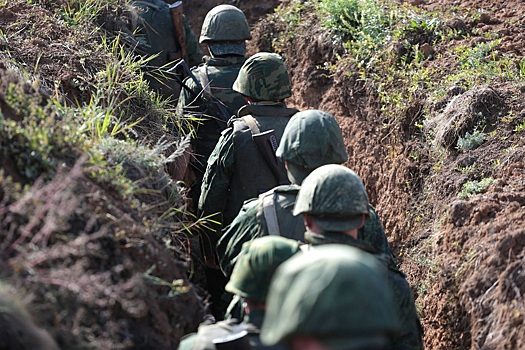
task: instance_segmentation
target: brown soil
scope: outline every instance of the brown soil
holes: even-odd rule
[[[400,115],[393,121],[382,119],[375,83],[362,80],[351,66],[338,66],[334,75],[319,68],[324,62],[335,62],[335,55],[340,49],[330,44],[324,32],[312,21],[306,32],[296,36],[281,52],[292,71],[294,94],[290,102],[300,108],[313,108],[325,110],[337,117],[343,130],[350,159],[346,164],[362,176],[367,186],[372,204],[376,206],[385,226],[389,239],[401,262],[401,266],[413,287],[425,331],[425,343],[427,349],[516,349],[525,347],[525,269],[524,228],[525,208],[525,142],[522,135],[513,131],[516,125],[525,121],[524,87],[502,80],[489,87],[475,87],[452,102],[453,92],[442,101],[431,101],[425,96],[414,99],[404,115]],[[425,64],[442,69],[455,65],[454,58],[441,54],[452,47],[476,42],[488,33],[497,34],[502,43],[496,49],[501,53],[512,53],[522,57],[525,50],[525,26],[523,1],[484,0],[464,1],[411,1],[422,9],[437,11],[444,17],[458,18],[473,11],[482,13],[478,20],[463,22],[471,36],[435,46],[436,57]],[[489,138],[480,148],[463,153],[450,147],[436,158],[425,136],[413,125],[425,117],[437,124],[442,117],[455,127],[439,126],[447,141],[454,144],[458,136],[449,132],[461,125],[468,127],[469,120],[481,111],[487,123],[486,133],[497,130],[497,137]],[[484,193],[467,200],[457,200],[464,182],[492,178],[497,181]],[[268,49],[268,31],[274,31],[273,38],[286,29],[277,27],[269,20],[257,24],[254,47]],[[503,118],[510,110],[517,118],[506,123]],[[477,167],[475,172],[463,172],[459,169],[470,166]],[[422,110],[429,110],[431,114],[424,117]],[[444,140],[440,146],[448,146]]]
[[[372,202],[380,214],[390,241],[413,288],[425,331],[425,343],[427,349],[525,349],[525,142],[522,133],[514,132],[515,126],[525,121],[525,88],[501,79],[490,86],[478,86],[459,95],[453,90],[439,102],[415,93],[405,113],[390,121],[381,114],[376,82],[362,80],[352,65],[339,65],[334,73],[320,68],[324,62],[334,63],[343,49],[334,45],[315,19],[305,13],[304,21],[311,24],[281,48],[292,77],[294,92],[288,103],[302,109],[313,108],[325,110],[338,118],[345,136],[350,166],[364,179]],[[2,276],[32,296],[36,315],[64,348],[175,348],[181,335],[195,328],[202,317],[202,295],[197,287],[172,299],[164,298],[167,286],[159,286],[143,275],[155,264],[156,268],[151,274],[165,281],[180,280],[179,291],[191,285],[185,273],[187,266],[179,256],[167,251],[158,235],[144,237],[140,211],[129,211],[124,199],[87,180],[76,171],[75,162],[69,162],[66,172],[48,184],[33,187],[33,199],[10,197],[9,185],[3,180],[0,201],[2,268],[10,272]],[[104,66],[104,57],[89,56],[89,49],[97,40],[79,38],[75,47],[59,44],[71,34],[50,18],[49,11],[64,1],[41,1],[41,8],[18,1],[10,2],[0,7],[0,27],[18,33],[16,41],[0,42],[0,53],[4,62],[0,74],[2,86],[10,79],[5,72],[10,60],[24,63],[31,72],[36,65],[47,94],[62,93],[71,100],[89,101],[81,84]],[[423,9],[440,12],[444,18],[477,18],[450,22],[464,27],[470,36],[434,45],[435,57],[424,64],[445,71],[455,64],[454,58],[441,54],[458,45],[472,45],[491,33],[502,39],[497,51],[522,56],[525,52],[525,6],[521,0],[412,0],[411,4]],[[254,32],[249,51],[271,50],[269,39],[286,30],[264,16],[283,1],[246,1],[235,2],[246,13]],[[487,125],[485,133],[498,132],[473,151],[461,152],[453,148],[459,131],[450,127],[451,123],[468,129],[480,111]],[[197,36],[205,13],[221,1],[187,1],[185,10]],[[53,213],[38,210],[50,197],[69,208],[81,205],[84,210],[67,212],[68,222],[52,222]],[[457,197],[465,182],[484,178],[496,180],[485,192],[461,201]],[[40,248],[12,251],[14,239],[7,234],[22,226],[32,228],[33,245]],[[423,131],[413,125],[425,119],[431,121],[427,126],[441,132],[436,144],[430,144]],[[4,159],[0,164],[6,174],[24,183],[28,180],[15,169],[16,159]],[[5,118],[17,119],[17,115],[1,105]],[[189,240],[180,238],[174,247],[186,249]],[[45,218],[37,222],[30,220],[36,213]],[[1,54],[8,46],[10,58]],[[480,16],[465,16],[476,12]]]

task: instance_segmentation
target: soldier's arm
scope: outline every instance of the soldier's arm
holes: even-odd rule
[[[232,174],[234,162],[233,143],[233,129],[229,128],[224,131],[212,153],[209,158],[202,184],[198,207],[201,216],[209,216],[219,213],[217,220],[222,221],[222,213],[225,207],[229,197],[229,190]]]
[[[245,202],[239,213],[232,222],[232,223],[225,228],[217,244],[217,253],[221,268],[226,277],[230,277],[235,263],[244,243],[249,241],[258,236],[259,236],[259,228],[257,218],[258,207],[260,203],[259,199],[255,198]]]
[[[422,350],[423,346],[422,339],[423,331],[410,286],[400,271],[389,271],[390,282],[393,289],[399,319],[401,327],[399,334],[394,340],[393,349],[396,350]],[[392,278],[392,274],[394,274],[395,278]]]
[[[391,251],[391,249],[384,230],[383,226],[379,217],[374,208],[371,205],[369,208],[369,216],[365,219],[365,224],[358,232],[358,239],[363,240],[371,244],[378,254],[383,254],[389,258],[389,266],[397,268],[397,263],[394,256]]]

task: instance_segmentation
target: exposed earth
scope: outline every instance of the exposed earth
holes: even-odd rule
[[[337,118],[344,133],[349,157],[348,165],[364,179],[372,203],[380,215],[392,247],[414,291],[424,330],[426,349],[525,349],[525,137],[521,127],[525,122],[525,85],[505,77],[505,70],[489,84],[466,84],[446,79],[448,72],[458,64],[454,48],[472,47],[491,38],[501,39],[492,52],[499,57],[510,55],[525,67],[525,4],[520,0],[411,0],[413,8],[440,13],[450,27],[467,34],[442,42],[419,42],[431,47],[432,57],[421,64],[442,74],[440,83],[448,92],[436,99],[425,90],[397,81],[399,91],[410,91],[403,113],[388,117],[383,108],[376,79],[364,79],[350,61],[337,62],[344,50],[321,26],[314,14],[305,12],[295,35],[280,39],[287,34],[287,24],[275,20],[272,9],[289,5],[293,1],[265,1],[246,0],[230,2],[244,10],[253,29],[248,51],[280,51],[292,75],[293,95],[286,103],[301,109],[323,109]],[[155,216],[172,206],[185,207],[182,196],[168,202],[166,193],[174,190],[162,168],[144,182],[143,207],[93,180],[79,170],[86,160],[77,149],[63,149],[54,156],[64,160],[63,168],[52,179],[20,171],[31,159],[20,158],[24,151],[12,145],[13,136],[1,132],[0,231],[1,277],[20,290],[38,324],[48,330],[63,349],[175,349],[181,336],[193,330],[202,319],[207,295],[196,282],[191,270],[200,262],[191,261],[193,237],[179,232],[186,218],[175,222],[154,221],[157,226],[142,217]],[[71,101],[90,101],[85,87],[104,67],[105,57],[91,55],[91,48],[99,45],[96,37],[78,37],[70,47],[72,34],[58,21],[51,20],[50,13],[69,1],[40,0],[37,6],[18,0],[0,5],[0,121],[23,119],[5,98],[10,81],[22,84],[30,99],[59,94]],[[184,9],[197,36],[206,12],[222,1],[187,1]],[[482,123],[485,138],[479,147],[468,150],[457,149],[457,141]],[[13,60],[40,76],[40,90],[31,82],[27,83],[11,72]],[[471,196],[460,196],[466,184],[489,180],[489,187]],[[125,175],[135,181],[143,179],[145,170],[134,163]],[[156,135],[146,134],[146,126],[138,131],[148,144],[155,144]],[[24,185],[31,189],[22,196],[16,195]],[[156,120],[150,119],[148,127],[155,125]]]

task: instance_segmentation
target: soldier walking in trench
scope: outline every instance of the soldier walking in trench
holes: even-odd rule
[[[182,2],[170,0],[135,0],[130,3],[129,10],[129,25],[123,29],[125,42],[137,53],[149,59],[148,64],[144,69],[145,77],[151,88],[166,98],[176,99],[180,95],[181,88],[175,76],[181,76],[181,72],[171,72],[170,69],[181,59],[185,59],[189,65],[197,65],[202,62],[202,52],[185,16],[182,11]]]
[[[372,254],[385,265],[389,285],[394,297],[396,315],[400,323],[401,328],[392,343],[392,349],[409,349],[418,350],[423,349],[421,324],[415,305],[411,289],[403,273],[389,265],[382,254],[377,254],[374,248],[366,242],[358,239],[358,229],[364,225],[365,217],[369,211],[368,197],[361,179],[352,170],[340,165],[330,164],[318,168],[305,178],[297,196],[293,212],[294,215],[302,215],[306,227],[305,240],[314,250],[316,246],[334,244],[341,244],[355,247]]]
[[[232,349],[262,349],[285,350],[284,346],[279,345],[273,346],[265,346],[260,343],[259,332],[263,322],[266,306],[266,299],[272,277],[277,268],[288,259],[296,254],[301,254],[299,242],[282,237],[274,236],[267,236],[246,243],[243,247],[237,264],[226,287],[227,290],[243,299],[244,318],[223,320],[214,324],[204,324],[200,325],[197,332],[183,337],[178,350]]]
[[[244,63],[232,88],[244,96],[248,104],[240,109],[224,131],[209,159],[203,181],[199,203],[199,215],[203,217],[212,217],[219,223],[201,235],[207,270],[208,288],[212,298],[212,312],[217,319],[222,319],[227,303],[221,299],[226,279],[219,268],[216,256],[216,245],[223,225],[228,225],[238,213],[244,201],[254,197],[280,184],[288,182],[284,167],[275,156],[275,150],[280,140],[286,125],[292,116],[299,111],[286,107],[284,100],[292,95],[290,78],[282,57],[273,53],[261,52],[250,57]]]
[[[195,179],[191,185],[189,195],[192,202],[192,210],[196,212],[202,181],[206,167],[207,161],[221,135],[222,130],[226,128],[228,119],[247,103],[243,96],[238,92],[232,89],[233,84],[237,77],[242,65],[246,60],[246,40],[251,39],[250,29],[244,13],[236,7],[231,5],[218,5],[208,12],[203,22],[199,42],[207,45],[210,56],[204,56],[203,63],[191,70],[192,77],[188,77],[182,82],[186,87],[181,90],[176,109],[179,115],[183,115],[192,122],[193,130],[192,145],[193,155],[189,165]],[[227,115],[213,115],[211,110],[206,107],[212,97],[224,105]]]
[[[309,110],[299,112],[291,118],[285,129],[276,154],[285,163],[290,185],[281,185],[254,198],[245,202],[242,208],[230,225],[224,229],[217,246],[217,252],[222,270],[228,278],[231,273],[243,243],[258,237],[268,235],[279,235],[304,242],[305,227],[302,217],[292,215],[294,203],[301,184],[305,177],[315,169],[325,164],[342,164],[348,159],[341,130],[336,120],[329,114],[320,110]],[[398,266],[395,262],[381,222],[374,208],[370,205],[364,226],[358,231],[358,239],[369,242],[378,252],[385,254],[393,267]]]

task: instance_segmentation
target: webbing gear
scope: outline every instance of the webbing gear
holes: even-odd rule
[[[267,224],[268,234],[275,236],[279,236],[281,235],[275,206],[276,194],[273,189],[260,195],[259,197],[262,202],[263,212],[265,220]]]
[[[179,78],[176,79],[180,85],[196,97],[201,97],[204,103],[206,110],[203,114],[216,118],[225,122],[229,120],[232,114],[226,105],[212,94],[209,86],[209,82],[207,72],[203,72],[199,67],[198,74],[204,80],[202,84],[191,71],[184,59],[181,59],[175,66],[168,70],[168,72],[175,70],[182,66],[187,75],[193,80],[199,90],[199,95],[191,89]],[[204,92],[200,95],[200,91]]]
[[[254,119],[251,115],[247,115],[247,116],[242,117],[249,127],[251,131],[252,135],[260,134],[260,129],[255,118]]]
[[[279,185],[290,184],[287,175],[282,166],[280,166],[280,160],[276,157],[275,152],[278,146],[278,142],[275,136],[273,129],[261,132],[256,120],[252,115],[247,115],[240,118],[244,120],[250,129],[252,136],[252,138],[265,162],[271,171]]]

